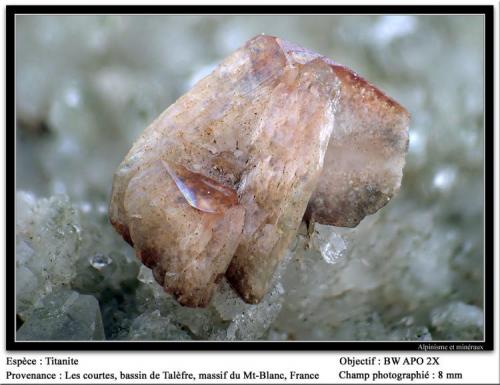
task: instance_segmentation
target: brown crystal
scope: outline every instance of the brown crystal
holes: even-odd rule
[[[409,115],[403,108],[351,71],[317,54],[275,37],[262,35],[254,38],[227,58],[210,74],[161,114],[140,136],[115,173],[109,216],[117,231],[135,247],[137,254],[153,271],[158,282],[182,304],[190,306],[206,306],[221,276],[225,274],[231,284],[247,302],[257,303],[267,291],[273,273],[295,234],[303,216],[314,221],[345,226],[354,226],[365,216],[384,205],[399,187],[407,144]]]
[[[335,117],[335,125],[325,157],[322,175],[306,211],[306,218],[324,224],[339,226],[354,227],[367,215],[374,213],[387,204],[392,197],[396,194],[400,187],[408,144],[408,130],[410,115],[405,109],[363,79],[344,67],[334,66],[335,72],[341,83],[341,97]]]
[[[238,244],[243,225],[244,209],[238,205],[227,207],[223,213],[207,213],[194,208],[189,204],[171,176],[166,170],[162,159],[151,163],[147,168],[141,169],[130,179],[124,198],[128,229],[138,256],[146,266],[152,268],[157,281],[182,304],[190,306],[207,306],[220,275],[224,274]]]

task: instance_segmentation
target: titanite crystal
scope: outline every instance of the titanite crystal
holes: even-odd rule
[[[254,38],[227,58],[211,73],[160,115],[140,136],[115,173],[109,215],[114,228],[134,247],[139,258],[153,270],[156,280],[184,306],[207,306],[217,284],[224,275],[245,301],[256,304],[267,292],[273,272],[287,249],[303,217],[322,223],[353,227],[365,216],[381,208],[399,188],[407,145],[409,116],[402,107],[352,72],[326,58],[275,37],[262,35]]]

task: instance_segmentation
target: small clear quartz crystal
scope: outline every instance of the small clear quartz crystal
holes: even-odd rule
[[[92,266],[93,267],[97,270],[100,270],[105,267],[112,263],[112,258],[107,255],[99,254],[97,254],[89,258],[89,261]]]
[[[347,249],[347,242],[340,234],[332,230],[333,228],[329,226],[320,225],[316,225],[313,233],[311,237],[312,244],[316,249],[320,251],[321,255],[326,262],[332,264],[336,263],[345,253]]]

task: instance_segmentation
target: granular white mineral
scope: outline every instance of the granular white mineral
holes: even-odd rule
[[[18,316],[18,339],[37,340],[91,339],[128,340],[253,340],[480,340],[483,335],[483,83],[483,19],[478,16],[349,16],[274,16],[273,21],[257,16],[200,17],[192,16],[103,16],[22,16],[16,18],[16,80],[17,137],[16,158],[16,308]],[[110,227],[105,208],[110,197],[109,180],[126,151],[145,126],[178,97],[190,89],[195,70],[216,63],[249,38],[264,31],[294,41],[350,65],[407,107],[413,113],[410,144],[401,192],[387,207],[363,220],[356,228],[348,231],[326,226],[311,241],[305,225],[291,244],[291,251],[280,267],[267,294],[257,306],[244,303],[223,279],[207,309],[184,308],[162,290],[146,267],[141,267],[130,247]]]
[[[95,297],[91,295],[82,295],[77,292],[66,289],[58,289],[44,297],[41,303],[37,304],[31,316],[21,327],[16,334],[17,340],[56,340],[73,341],[104,340],[104,331],[99,308],[99,304]]]

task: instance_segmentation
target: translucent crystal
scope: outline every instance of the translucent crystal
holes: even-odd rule
[[[98,254],[89,258],[89,261],[92,266],[93,267],[98,270],[100,270],[111,263],[112,263],[112,258],[107,255]]]
[[[225,339],[232,340],[256,340],[263,336],[280,312],[282,304],[282,295],[284,292],[283,287],[278,283],[264,298],[259,304],[253,305],[246,304],[245,309],[234,317],[227,330]]]
[[[156,310],[149,313],[145,313],[136,318],[131,325],[129,331],[127,339],[145,341],[178,340],[187,340],[191,339],[189,335],[171,322],[171,319],[166,317],[162,317],[159,310]]]
[[[181,192],[191,206],[202,211],[210,213],[223,213],[229,208],[238,204],[238,199],[236,191],[200,174],[192,172],[181,165],[163,161],[163,165],[175,182]]]
[[[36,307],[30,317],[21,327],[16,333],[17,340],[26,340],[35,341],[40,340],[59,341],[73,341],[104,340],[104,331],[98,302],[93,296],[85,295],[81,295],[77,292],[65,289],[59,289],[45,296],[39,306]]]
[[[349,69],[319,54],[278,37],[258,35],[245,43],[150,124],[136,141],[114,174],[110,213],[111,223],[136,252],[146,266],[152,268],[156,280],[184,306],[206,307],[223,275],[247,303],[258,303],[269,289],[272,276],[291,243],[303,217],[322,223],[354,227],[368,214],[372,214],[385,205],[399,189],[408,141],[409,114],[402,106]],[[323,255],[330,260],[335,259],[343,247],[340,240],[333,237],[331,241],[336,250],[323,249]]]
[[[80,221],[77,211],[69,202],[67,197],[56,197],[38,200],[31,194],[20,192],[16,197],[17,214],[16,229],[16,247],[17,253],[16,264],[17,268],[16,273],[18,293],[18,305],[17,312],[23,318],[28,317],[31,306],[43,295],[51,292],[53,288],[69,285],[75,274],[74,266],[79,256],[78,251],[82,242],[77,226]]]
[[[312,243],[314,247],[318,249],[326,262],[331,264],[336,263],[338,259],[342,257],[345,253],[347,248],[346,242],[342,236],[336,232],[331,226],[327,226],[316,224],[314,228],[314,232],[312,236]]]

